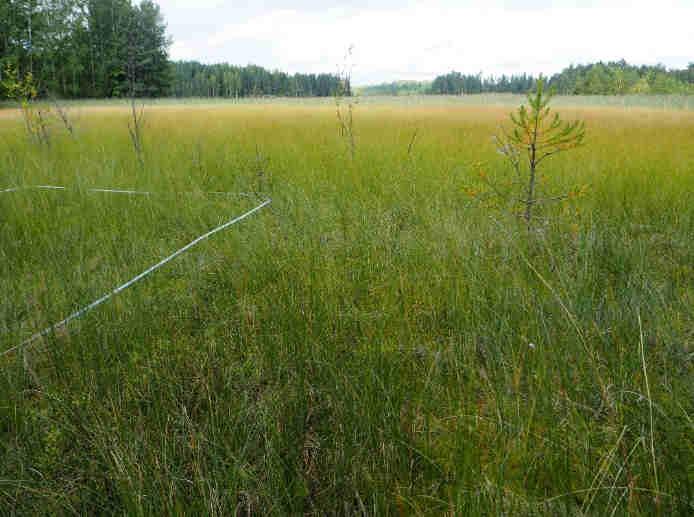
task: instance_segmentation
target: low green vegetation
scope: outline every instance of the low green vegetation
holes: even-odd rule
[[[354,89],[357,95],[372,96],[391,96],[414,95],[421,95],[431,93],[431,81],[406,81],[402,80],[388,83],[384,83],[359,87]]]
[[[576,185],[586,185],[585,195],[547,206],[530,233],[523,218],[480,202],[470,191],[478,187],[480,166],[494,185],[508,177],[508,164],[490,138],[508,117],[508,106],[461,104],[358,104],[353,115],[354,146],[345,145],[332,103],[203,104],[159,103],[145,107],[139,156],[127,132],[132,106],[69,104],[67,112],[74,134],[58,119],[49,119],[50,146],[28,139],[20,111],[0,110],[0,187],[49,184],[68,186],[71,190],[0,192],[0,353],[113,288],[207,230],[271,197],[270,207],[208,241],[73,324],[50,335],[25,352],[0,357],[0,513],[11,515],[100,514],[235,514],[686,515],[694,511],[694,151],[694,116],[691,111],[576,107],[563,100],[555,105],[564,119],[586,121],[585,145],[544,163],[542,191],[568,192]],[[90,186],[141,189],[157,195],[133,196],[90,192]],[[210,196],[211,191],[235,192],[237,196]]]

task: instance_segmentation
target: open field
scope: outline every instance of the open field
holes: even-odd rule
[[[525,95],[500,93],[455,95],[356,96],[355,100],[362,105],[415,107],[440,106],[450,107],[481,106],[501,106],[513,108],[525,100]],[[690,95],[627,95],[555,96],[551,105],[558,107],[582,107],[586,108],[615,107],[628,110],[642,108],[657,110],[694,110],[694,97]],[[213,107],[243,105],[324,106],[334,106],[334,97],[299,97],[295,98],[266,96],[264,97],[218,98],[201,97],[148,99],[146,105],[167,108],[174,106],[208,106]],[[120,99],[93,99],[89,100],[64,100],[64,104],[74,109],[102,107],[122,107],[128,103]],[[0,101],[0,106],[11,107],[11,103]],[[4,114],[8,115],[10,110],[5,110]],[[0,117],[4,113],[0,109]]]
[[[355,108],[356,152],[352,160],[330,103],[156,103],[145,108],[144,165],[139,164],[128,138],[128,110],[118,104],[68,104],[76,129],[75,139],[53,122],[50,148],[28,142],[18,112],[0,109],[0,188],[42,184],[70,186],[71,190],[0,193],[0,353],[112,289],[207,230],[271,197],[271,206],[204,243],[67,328],[48,336],[27,352],[0,357],[0,514],[360,514],[685,515],[694,511],[694,111],[574,100],[556,102],[564,118],[586,120],[587,145],[547,162],[544,190],[558,192],[584,185],[586,196],[546,210],[547,223],[531,236],[514,217],[481,205],[469,192],[478,179],[478,161],[491,178],[508,170],[490,138],[518,98],[499,102],[422,103],[365,101]],[[157,195],[131,196],[88,192],[89,187],[142,189]],[[207,190],[251,195],[209,196]]]

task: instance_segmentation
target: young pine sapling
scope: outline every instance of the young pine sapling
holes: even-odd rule
[[[538,181],[540,173],[539,167],[546,159],[557,154],[579,146],[584,142],[585,128],[583,121],[563,122],[558,113],[552,113],[549,107],[552,94],[546,91],[543,79],[538,79],[535,92],[528,93],[528,107],[521,105],[517,112],[510,115],[512,123],[510,130],[503,128],[495,138],[498,151],[507,158],[516,174],[516,184],[520,191],[515,194],[514,201],[521,204],[523,218],[530,229],[537,204],[549,201],[558,201],[568,198],[571,194],[542,198],[538,196]]]

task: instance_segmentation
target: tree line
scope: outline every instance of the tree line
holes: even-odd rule
[[[336,94],[351,95],[350,81],[335,74],[295,74],[291,75],[281,71],[271,71],[255,65],[241,66],[226,64],[204,64],[194,61],[180,61],[173,63],[173,79],[170,92],[174,97],[207,97],[232,98],[254,96],[317,97],[331,96]]]
[[[560,94],[583,95],[663,94],[681,94],[694,93],[694,63],[690,63],[687,68],[679,70],[669,70],[662,66],[637,66],[631,65],[622,60],[621,61],[574,66],[565,69],[551,78],[550,83]]]
[[[436,77],[432,83],[428,93],[433,94],[443,94],[454,95],[488,93],[526,93],[532,88],[536,81],[535,77],[526,74],[509,76],[503,75],[499,78],[491,77],[482,77],[482,74],[468,75],[457,72],[450,72],[450,73]]]
[[[694,63],[689,64],[687,68],[679,70],[669,70],[662,66],[633,66],[622,60],[608,63],[599,62],[585,65],[571,66],[549,78],[548,85],[558,93],[566,95],[613,95],[636,94],[694,94]],[[436,77],[427,93],[454,95],[482,93],[525,93],[531,89],[537,78],[527,74],[496,77],[482,77],[482,74],[468,75],[457,72],[453,72]]]
[[[119,97],[129,95],[158,97],[167,94],[171,81],[171,72],[168,57],[169,42],[164,21],[158,5],[151,0],[142,0],[137,5],[128,0],[0,0],[0,72],[6,81],[8,73],[22,79],[29,74],[41,95],[54,95],[64,97]],[[0,97],[8,92],[0,90]]]

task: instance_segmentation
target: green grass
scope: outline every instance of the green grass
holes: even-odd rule
[[[0,186],[49,183],[74,187],[70,192],[17,192],[0,196],[0,352],[118,285],[212,227],[258,204],[252,197],[206,197],[202,191],[258,192],[273,198],[271,206],[194,249],[66,329],[39,342],[26,357],[40,385],[24,367],[22,353],[0,358],[0,514],[18,514],[440,514],[605,515],[690,514],[694,507],[694,116],[688,111],[565,106],[561,115],[587,120],[588,145],[547,162],[545,189],[560,191],[577,184],[589,186],[588,196],[546,212],[550,222],[529,239],[520,222],[481,205],[467,194],[481,160],[492,177],[507,170],[489,138],[508,111],[507,106],[366,104],[356,108],[357,153],[353,161],[338,134],[333,106],[295,104],[217,105],[159,104],[146,109],[145,166],[140,167],[128,139],[126,110],[116,106],[71,106],[78,138],[72,139],[55,124],[49,150],[28,143],[15,112],[0,111]],[[147,198],[88,193],[89,186],[145,189],[163,193]],[[411,156],[406,152],[415,127],[419,132]]]

